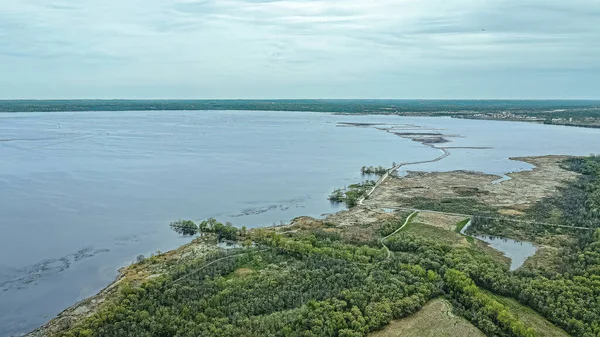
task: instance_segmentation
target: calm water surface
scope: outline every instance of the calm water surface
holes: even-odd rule
[[[337,122],[412,124],[398,127],[438,131],[451,136],[447,146],[483,146],[492,149],[450,149],[452,155],[436,163],[412,166],[410,170],[443,170],[466,169],[498,174],[532,168],[528,164],[507,159],[514,156],[553,154],[586,154],[600,152],[600,130],[505,122],[458,120],[446,118],[411,118],[392,116],[340,116],[316,113],[220,111],[123,112],[23,113],[0,114],[0,322],[0,336],[18,335],[37,327],[77,301],[93,295],[113,280],[118,268],[133,262],[137,255],[172,249],[190,240],[171,231],[167,224],[178,217],[199,220],[211,217],[249,227],[266,226],[302,215],[316,216],[338,210],[325,199],[331,190],[361,180],[360,167],[364,165],[391,166],[391,162],[418,161],[438,157],[439,151],[373,128],[337,127]]]
[[[478,239],[486,242],[495,249],[502,252],[507,257],[511,259],[510,270],[515,270],[522,266],[523,264],[529,257],[534,255],[537,250],[536,246],[529,242],[517,241],[507,238],[484,236],[474,236]]]
[[[510,270],[513,271],[522,266],[527,259],[535,254],[537,250],[536,246],[529,242],[523,241],[517,241],[512,239],[499,237],[480,235],[472,235],[476,238],[489,244],[493,248],[503,253],[506,257],[510,258]],[[470,220],[461,230],[461,234],[466,235],[466,231],[471,224]]]

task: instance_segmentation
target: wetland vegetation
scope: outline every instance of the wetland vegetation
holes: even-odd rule
[[[192,235],[207,233],[212,233],[216,234],[219,241],[224,240],[236,240],[238,233],[244,233],[246,229],[245,225],[241,229],[235,228],[232,224],[227,222],[223,224],[212,217],[197,224],[191,220],[178,220],[170,223],[170,227],[179,234],[191,236]]]
[[[558,223],[582,226],[587,230],[547,226],[543,230],[535,225],[518,227],[519,236],[536,238],[536,242],[556,245],[559,268],[552,270],[529,265],[510,272],[507,260],[477,240],[467,240],[460,232],[468,219],[441,225],[438,218],[416,217],[409,219],[410,226],[388,238],[385,243],[391,252],[389,257],[379,241],[405,221],[407,213],[382,213],[377,220],[360,226],[337,226],[335,217],[326,221],[300,217],[287,226],[231,232],[236,240],[256,242],[255,246],[189,257],[182,262],[167,260],[162,262],[163,269],[155,277],[121,283],[118,292],[90,316],[74,322],[56,334],[62,336],[328,336],[362,336],[383,329],[382,333],[424,315],[436,315],[430,308],[442,299],[448,303],[451,313],[465,320],[461,323],[476,336],[478,331],[489,336],[598,336],[600,331],[600,236],[597,192],[600,185],[600,157],[568,159],[565,167],[580,173],[579,178],[566,184],[559,194],[539,201],[525,217],[535,217],[540,207],[552,207],[553,220]],[[477,217],[467,232],[515,234],[507,229],[509,222],[482,222]],[[202,225],[212,231],[209,235],[217,239],[219,229],[227,226],[208,220]],[[154,263],[159,256],[143,261],[141,265]],[[575,208],[567,200],[581,200]],[[362,233],[362,240],[355,239],[356,230]],[[353,214],[366,211],[356,209]]]
[[[388,169],[382,166],[363,166],[361,169],[361,173],[364,175],[383,175],[388,172]]]
[[[375,186],[376,182],[372,180],[367,180],[360,183],[350,185],[346,188],[341,189],[337,189],[332,192],[328,198],[331,202],[336,203],[343,203],[349,208],[356,206],[359,200],[364,197],[367,192]]]

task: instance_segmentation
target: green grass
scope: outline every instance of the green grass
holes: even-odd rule
[[[479,201],[475,198],[468,197],[462,198],[453,198],[437,200],[420,197],[409,199],[409,202],[413,207],[418,209],[454,213],[468,214],[487,213],[495,213],[498,209],[485,204]]]
[[[463,237],[459,235],[452,231],[437,227],[420,223],[414,222],[410,222],[401,232],[403,233],[412,234],[426,238],[435,240],[439,242],[443,242],[449,244],[459,244],[463,242]]]
[[[379,230],[381,236],[384,237],[390,235],[403,225],[406,221],[406,226],[401,230],[404,231],[410,225],[412,220],[418,213],[405,213],[401,216],[393,220],[389,220],[383,223]]]
[[[466,219],[457,223],[454,231],[460,234],[463,228],[469,223],[470,219]]]
[[[464,227],[469,223],[470,219],[466,219],[457,223],[455,226],[454,232],[461,235],[465,237],[468,243],[473,244],[475,244],[475,238],[471,237],[473,236],[466,235],[461,233]]]
[[[538,336],[557,337],[568,337],[569,335],[563,330],[557,327],[532,309],[511,298],[503,297],[486,291],[487,294],[491,296],[503,305],[507,306],[512,313],[517,315],[526,325],[535,329]]]

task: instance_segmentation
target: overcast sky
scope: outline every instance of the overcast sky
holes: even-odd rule
[[[29,98],[600,98],[600,0],[284,0],[0,0],[0,99]]]

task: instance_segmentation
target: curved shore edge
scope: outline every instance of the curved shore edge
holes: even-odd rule
[[[115,280],[105,287],[97,294],[76,303],[64,310],[45,324],[34,330],[24,335],[30,337],[42,337],[62,331],[75,323],[79,320],[89,316],[114,293],[119,290],[119,286],[126,280],[141,280],[145,278],[151,278],[156,276],[150,268],[142,262],[125,266],[119,269],[119,273]],[[207,253],[221,249],[214,243],[214,238],[208,237],[199,237],[190,242],[175,249],[156,256],[157,264],[163,263],[168,260],[176,259],[178,261],[192,257],[197,258]],[[527,170],[507,173],[506,175],[512,178],[518,175],[528,174],[542,169],[534,164],[540,160],[550,158],[556,161],[568,158],[573,156],[550,155],[546,156],[520,157],[510,157],[507,159],[521,161],[533,166],[532,170]],[[444,151],[442,155],[432,160],[425,162],[440,160],[449,155],[446,151],[426,143],[425,145]],[[468,172],[471,174],[477,174],[492,177],[501,177],[480,172]],[[449,172],[432,172],[426,174],[446,174],[454,172],[466,172],[461,170]],[[280,224],[277,226],[269,226],[261,228],[281,228]],[[343,210],[332,215],[348,212],[348,210]],[[517,183],[518,179],[511,179],[511,183]],[[420,171],[411,171],[411,174],[418,174]],[[369,208],[369,204],[364,207]],[[418,210],[411,210],[414,212]]]

